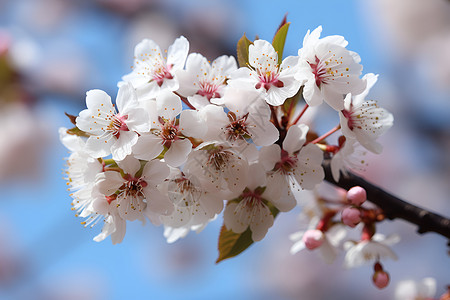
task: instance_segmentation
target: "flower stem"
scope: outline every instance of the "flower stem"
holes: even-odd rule
[[[281,129],[277,116],[274,106],[270,105],[269,105],[271,112],[271,117],[274,124],[279,131]]]
[[[173,92],[178,96],[179,96],[184,103],[191,109],[196,110],[196,108],[191,104],[190,103],[187,99],[187,98],[182,96],[176,92]]]
[[[310,105],[306,104],[305,105],[303,109],[294,121],[294,122],[291,123],[288,127],[289,127],[293,125],[297,124],[297,123],[303,115],[309,106]]]
[[[340,124],[336,126],[328,132],[312,141],[307,143],[308,144],[310,143],[315,144],[323,140],[332,134],[337,131],[341,128]]]

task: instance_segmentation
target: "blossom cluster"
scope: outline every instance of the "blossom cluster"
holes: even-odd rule
[[[108,94],[101,90],[89,90],[86,95],[86,109],[73,118],[76,128],[60,130],[61,142],[72,152],[67,160],[66,178],[77,216],[84,218],[83,224],[90,227],[103,220],[103,229],[93,240],[101,241],[110,235],[114,245],[123,241],[127,222],[137,220],[165,226],[164,234],[168,242],[173,242],[193,231],[198,232],[223,212],[224,228],[237,235],[250,230],[252,241],[258,241],[264,238],[278,213],[291,211],[299,202],[297,190],[312,190],[324,180],[323,158],[331,159],[332,174],[336,181],[349,169],[362,169],[360,153],[366,150],[379,154],[382,149],[376,139],[393,125],[393,117],[388,111],[378,106],[376,101],[367,99],[370,90],[377,80],[377,74],[363,74],[359,54],[346,49],[348,42],[341,36],[319,37],[323,28],[319,27],[307,33],[297,56],[279,57],[283,49],[273,43],[260,39],[253,41],[244,49],[243,62],[231,56],[220,56],[211,62],[199,53],[189,53],[189,41],[181,35],[164,53],[154,41],[145,39],[134,48],[134,65],[131,72],[122,77],[114,105]],[[337,126],[321,136],[311,130],[302,117],[307,108],[327,105],[336,112]],[[334,132],[342,132],[337,146],[324,140]]]

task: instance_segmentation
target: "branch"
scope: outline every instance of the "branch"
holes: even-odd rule
[[[323,165],[325,172],[325,180],[335,185],[347,190],[354,186],[361,186],[366,190],[368,200],[381,208],[387,218],[392,219],[400,218],[418,226],[418,233],[421,234],[428,232],[435,232],[449,239],[448,245],[450,246],[450,219],[444,217],[404,201],[381,189],[381,188],[350,172],[346,176],[342,174],[338,183],[333,180],[329,160],[326,160]]]

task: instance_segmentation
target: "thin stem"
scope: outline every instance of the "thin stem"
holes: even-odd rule
[[[294,121],[294,122],[291,123],[288,127],[289,127],[293,125],[297,124],[297,123],[303,115],[309,106],[310,105],[306,104],[305,105],[303,109]]]
[[[388,219],[402,219],[418,226],[418,233],[421,234],[428,232],[435,232],[449,239],[448,244],[450,247],[450,219],[444,217],[404,201],[385,191],[379,187],[350,172],[347,175],[341,174],[339,182],[335,182],[332,176],[330,164],[330,160],[325,160],[323,164],[325,172],[325,180],[337,186],[347,190],[355,186],[361,186],[366,190],[368,200],[376,205],[383,210],[383,212]]]
[[[181,98],[181,99],[190,109],[195,110],[197,109],[191,104],[190,103],[187,99],[188,98],[184,97],[176,92],[174,92],[175,94]]]
[[[270,105],[269,105],[271,112],[271,117],[273,122],[276,127],[276,128],[280,130],[281,129],[277,116],[274,106]]]
[[[323,140],[332,134],[337,131],[341,128],[340,124],[336,126],[328,132],[321,136],[310,142],[308,142],[314,144],[319,142]]]

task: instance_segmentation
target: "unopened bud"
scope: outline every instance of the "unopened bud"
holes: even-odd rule
[[[307,230],[304,234],[302,239],[307,249],[312,250],[317,248],[321,246],[323,242],[324,236],[323,232],[319,230],[315,229],[316,230]]]
[[[367,195],[365,189],[359,186],[354,186],[356,187],[352,187],[347,193],[347,200],[352,204],[356,206],[360,206],[361,205],[366,201],[367,197]]]
[[[359,209],[354,207],[346,207],[342,212],[341,219],[344,224],[352,228],[353,228],[361,222],[361,214]]]
[[[380,271],[376,272],[375,272],[372,278],[373,282],[377,288],[382,289],[386,287],[389,283],[390,279],[389,274],[383,270]]]

